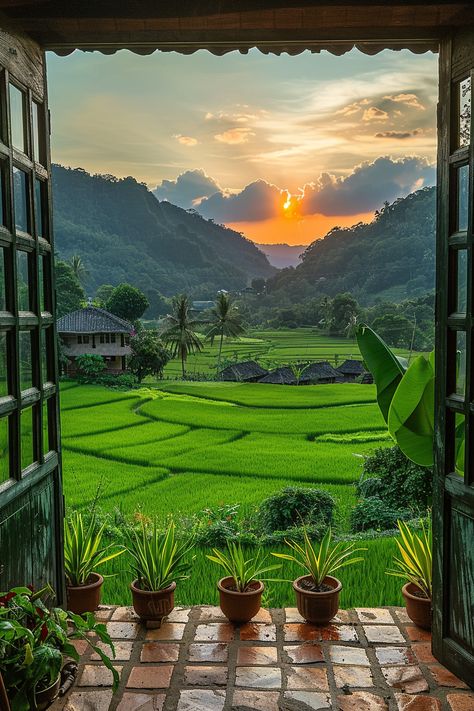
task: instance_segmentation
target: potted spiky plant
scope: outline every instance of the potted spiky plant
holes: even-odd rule
[[[122,554],[125,549],[113,545],[103,546],[102,541],[104,535],[105,525],[99,526],[95,516],[92,516],[88,525],[85,522],[82,513],[74,511],[66,522],[65,528],[64,549],[66,584],[68,609],[77,614],[82,614],[86,612],[94,612],[100,604],[101,589],[105,578],[97,572],[97,568]]]
[[[331,545],[332,534],[330,526],[320,544],[312,543],[305,528],[303,532],[303,546],[292,540],[284,542],[294,551],[294,554],[272,553],[276,557],[294,562],[307,573],[293,581],[293,587],[296,593],[297,607],[301,615],[306,621],[319,625],[325,625],[336,615],[339,608],[339,595],[343,585],[337,578],[333,577],[333,573],[342,568],[363,561],[362,557],[352,557],[355,553],[367,549],[361,548],[356,548],[354,543],[345,544],[341,542]]]
[[[223,568],[227,575],[219,580],[217,585],[220,599],[220,606],[223,613],[231,622],[242,623],[250,621],[260,610],[262,594],[264,590],[264,584],[261,578],[263,574],[280,568],[281,565],[266,565],[267,558],[260,549],[255,556],[246,559],[245,554],[240,544],[228,541],[226,553],[213,548],[213,555],[207,555],[208,559]]]
[[[194,544],[193,539],[177,540],[175,525],[172,521],[162,533],[155,518],[150,529],[142,520],[140,530],[129,533],[128,550],[132,558],[132,569],[136,577],[130,585],[135,612],[143,620],[160,621],[174,609],[174,593],[177,581],[188,579],[189,563],[186,559]]]
[[[387,571],[388,574],[401,578],[407,581],[401,590],[405,600],[407,613],[411,620],[418,626],[425,629],[431,629],[432,593],[432,533],[430,520],[426,525],[421,520],[421,531],[419,535],[403,521],[398,521],[397,523],[402,541],[396,540],[399,551],[400,557],[394,556],[395,569]]]

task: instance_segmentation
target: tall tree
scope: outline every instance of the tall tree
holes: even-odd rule
[[[122,283],[115,287],[106,303],[106,308],[112,313],[127,321],[134,322],[138,320],[149,306],[149,301],[143,292],[139,289],[126,283]]]
[[[170,353],[166,350],[156,331],[142,330],[131,338],[130,344],[131,350],[131,356],[128,363],[130,371],[137,377],[139,383],[149,375],[155,375],[162,378],[163,369],[170,359]]]
[[[172,313],[166,316],[164,327],[161,333],[161,339],[171,352],[172,357],[180,357],[182,366],[182,372],[183,380],[185,377],[185,364],[189,355],[199,352],[203,349],[203,343],[194,329],[203,322],[192,318],[189,297],[185,294],[177,295],[173,300]]]
[[[83,284],[88,275],[88,271],[80,255],[76,254],[70,258],[70,264],[74,274],[80,283]]]
[[[234,338],[243,333],[245,329],[242,323],[242,319],[235,304],[232,301],[230,296],[226,293],[218,293],[215,307],[212,310],[209,320],[210,326],[206,334],[212,345],[216,337],[219,337],[219,346],[217,366],[218,371],[220,367],[224,336]]]

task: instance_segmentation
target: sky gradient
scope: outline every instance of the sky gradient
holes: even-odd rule
[[[108,173],[121,177],[130,175],[147,183],[159,199],[166,199],[237,229],[258,242],[304,244],[325,234],[334,225],[348,226],[372,218],[375,209],[422,186],[433,184],[436,142],[437,56],[385,51],[371,58],[355,51],[341,57],[306,52],[296,57],[264,55],[254,49],[247,56],[234,53],[218,58],[202,50],[191,56],[157,52],[145,58],[123,51],[111,56],[76,52],[65,58],[48,55],[49,91],[53,119],[52,134],[52,161],[93,172]]]

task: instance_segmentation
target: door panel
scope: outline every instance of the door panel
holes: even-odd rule
[[[474,169],[474,136],[471,106],[471,92],[474,87],[474,29],[454,34],[442,42],[440,57],[440,97],[438,123],[438,209],[437,232],[436,417],[434,501],[433,514],[434,550],[433,585],[433,650],[438,659],[466,682],[473,684],[474,676],[474,295],[473,291],[474,249],[473,231]]]
[[[31,40],[0,31],[0,423],[0,590],[31,583],[37,588],[49,582],[56,591],[59,604],[64,598],[62,535],[63,506],[60,468],[54,293],[53,244],[51,226],[50,173],[48,118],[44,55]]]

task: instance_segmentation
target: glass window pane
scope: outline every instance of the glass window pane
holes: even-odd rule
[[[24,97],[24,93],[10,83],[9,89],[11,128],[11,137],[13,146],[23,152],[25,152],[25,113],[24,109],[25,105]]]
[[[47,347],[48,347],[48,329],[41,329],[41,364],[42,382],[44,383],[48,381]]]
[[[29,285],[28,254],[27,252],[19,250],[17,252],[17,287],[18,309],[20,311],[30,311]]]
[[[20,386],[22,391],[32,387],[33,386],[32,377],[32,365],[31,342],[31,333],[28,331],[21,331],[19,335],[20,374]]]
[[[38,274],[40,297],[40,311],[43,312],[45,311],[45,293],[44,276],[45,272],[44,267],[44,263],[45,257],[40,255],[39,257],[38,270]]]
[[[0,419],[0,483],[7,481],[10,477],[9,449],[8,444],[8,417],[4,417]]]
[[[466,231],[468,226],[468,201],[469,179],[469,167],[467,165],[460,167],[457,171],[457,231]]]
[[[21,469],[23,470],[33,463],[35,461],[34,450],[33,423],[33,408],[29,408],[21,412]]]
[[[48,417],[48,401],[43,401],[43,421],[42,425],[43,429],[43,454],[49,452],[51,448],[49,436]]]
[[[0,223],[2,226],[6,226],[6,220],[5,197],[5,188],[4,190],[5,182],[5,172],[7,168],[5,161],[2,160],[0,163]]]
[[[466,362],[466,333],[462,331],[458,331],[456,335],[456,348],[457,352],[456,365],[456,394],[463,396],[465,395]]]
[[[35,214],[36,228],[37,236],[44,237],[43,212],[43,204],[44,185],[42,181],[36,178],[35,183]]]
[[[457,250],[457,296],[456,311],[459,313],[465,313],[467,306],[467,250]]]
[[[459,127],[458,125],[459,135],[458,147],[464,147],[469,145],[470,141],[470,130],[471,108],[471,78],[468,77],[459,83]]]
[[[5,272],[5,248],[0,248],[0,311],[6,310],[6,295]]]
[[[455,421],[455,439],[456,437],[455,446],[455,461],[454,472],[461,476],[464,476],[465,443],[465,424],[464,426],[465,419],[464,415],[456,412]]]
[[[43,163],[43,158],[40,141],[40,137],[41,133],[40,128],[40,112],[43,108],[35,101],[32,102],[33,142],[33,154],[34,160],[40,163]]]
[[[19,168],[13,167],[13,176],[15,223],[16,229],[25,232],[29,232],[28,205],[28,175]]]
[[[8,362],[7,357],[7,332],[0,332],[0,398],[9,394],[8,389],[8,373],[7,366]]]

